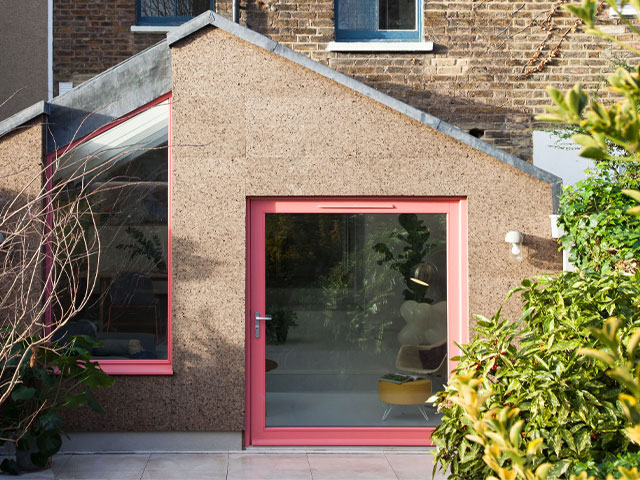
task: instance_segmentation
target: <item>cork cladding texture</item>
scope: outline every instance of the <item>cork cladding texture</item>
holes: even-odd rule
[[[253,196],[464,196],[468,198],[469,301],[471,313],[494,314],[508,289],[529,276],[562,268],[556,244],[550,237],[548,214],[553,210],[549,185],[285,59],[214,28],[206,28],[172,47],[173,83],[173,178],[172,203],[173,239],[173,376],[120,376],[114,387],[98,392],[106,415],[78,412],[66,419],[67,431],[241,431],[244,426],[245,353],[246,198]],[[31,166],[40,157],[43,130],[37,125],[0,138],[1,158],[20,158],[14,164]],[[524,232],[523,263],[510,263],[503,234],[510,229]],[[513,299],[504,312],[516,319],[520,305]]]
[[[559,270],[562,262],[550,233],[548,214],[552,211],[551,190],[546,184],[300,66],[217,29],[207,28],[172,46],[173,89],[172,118],[173,146],[172,233],[173,249],[173,376],[120,376],[114,386],[98,393],[106,415],[79,413],[66,420],[68,431],[240,431],[244,429],[245,349],[246,201],[250,196],[342,196],[347,195],[386,196],[467,196],[469,200],[469,268],[470,312],[493,315],[508,289],[530,275]],[[509,263],[504,233],[515,228],[526,235],[523,263]],[[520,306],[514,299],[505,311],[515,319]]]
[[[0,137],[0,212],[17,212],[29,202],[34,200],[41,190],[43,167],[42,163],[43,131],[42,118],[38,118],[12,132]],[[13,305],[16,300],[26,308],[37,303],[41,285],[33,289],[31,296],[27,297],[22,289],[23,285],[7,275],[2,275],[0,279],[0,290],[3,296],[0,306],[0,318],[5,321],[14,317],[16,311]],[[34,233],[33,229],[21,222],[21,231],[25,234],[20,238],[24,240],[23,247],[30,249],[26,255],[30,255],[38,251],[42,239],[39,233]],[[36,269],[43,266],[36,263],[29,268],[23,270],[25,278],[41,279]],[[3,265],[9,268],[20,265],[12,262],[20,255],[8,257],[5,251],[2,256]],[[16,221],[3,222],[4,233],[17,228]],[[19,219],[24,220],[24,215],[18,214]]]
[[[37,119],[7,134],[0,136],[0,208],[13,200],[23,192],[28,196],[36,195],[40,190],[41,186],[43,139],[43,125],[41,119]]]

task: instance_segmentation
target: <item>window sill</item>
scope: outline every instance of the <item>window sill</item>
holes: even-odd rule
[[[147,26],[134,25],[129,28],[132,33],[158,34],[165,34],[174,30],[179,26],[167,25],[159,25],[155,26],[151,25]]]
[[[428,52],[433,51],[433,42],[330,42],[325,51],[346,52]]]
[[[173,375],[172,365],[170,361],[164,360],[98,360],[100,366],[104,372],[110,375]]]

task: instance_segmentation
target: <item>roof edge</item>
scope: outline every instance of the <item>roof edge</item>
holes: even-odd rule
[[[40,101],[20,111],[0,122],[0,137],[12,131],[31,120],[43,114],[49,114],[50,109],[47,101]]]

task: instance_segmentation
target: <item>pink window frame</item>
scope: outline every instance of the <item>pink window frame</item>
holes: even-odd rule
[[[431,435],[435,427],[265,427],[265,411],[264,344],[254,339],[254,323],[252,316],[254,309],[262,312],[264,305],[264,278],[251,272],[252,264],[264,265],[264,251],[256,246],[264,244],[264,214],[269,212],[284,213],[325,213],[329,212],[352,213],[390,213],[389,204],[402,204],[402,208],[395,210],[399,213],[447,213],[447,284],[448,360],[449,373],[458,363],[450,359],[462,353],[455,343],[468,343],[468,258],[467,199],[462,197],[253,197],[247,199],[246,345],[245,351],[246,373],[245,405],[246,409],[244,443],[248,446],[433,446]],[[333,210],[322,209],[331,203]]]
[[[173,375],[172,360],[172,227],[172,121],[172,111],[171,107],[172,93],[171,91],[114,121],[68,144],[57,149],[46,157],[46,180],[47,189],[51,191],[52,183],[52,170],[53,160],[76,146],[93,138],[103,133],[145,111],[168,100],[169,104],[168,137],[168,224],[168,254],[167,263],[168,271],[167,275],[168,287],[167,295],[168,299],[167,334],[167,359],[157,360],[146,359],[116,360],[96,360],[102,370],[111,375]],[[47,282],[45,287],[47,296],[52,293],[50,274],[52,263],[52,248],[50,242],[46,246],[46,253],[45,266]],[[50,231],[52,218],[52,205],[50,199],[47,206],[47,235]],[[45,314],[45,324],[49,325],[52,319],[51,304]]]

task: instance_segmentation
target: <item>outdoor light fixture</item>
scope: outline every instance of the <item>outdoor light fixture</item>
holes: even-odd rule
[[[508,231],[505,236],[505,242],[512,245],[511,250],[511,255],[514,259],[518,260],[522,260],[521,254],[521,250],[523,239],[523,234],[517,231]]]
[[[432,265],[425,263],[420,263],[414,267],[412,276],[410,278],[411,281],[420,285],[429,286],[428,282],[435,269]]]

